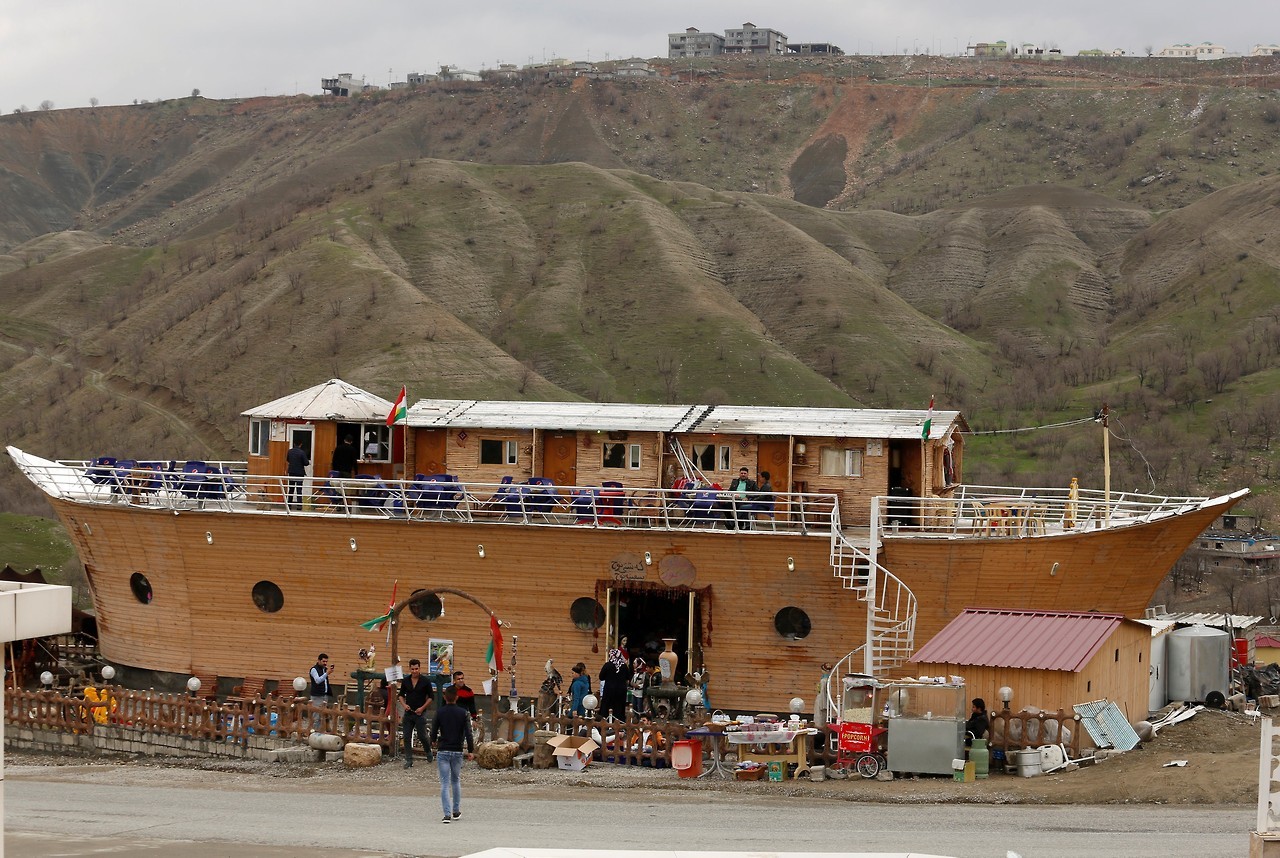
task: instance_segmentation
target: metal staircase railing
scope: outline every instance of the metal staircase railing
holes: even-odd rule
[[[875,547],[878,542],[877,517],[874,510],[868,552],[849,541],[840,528],[837,517],[832,519],[831,562],[835,575],[842,580],[844,588],[855,592],[859,599],[867,603],[867,621],[865,642],[836,662],[828,675],[825,690],[827,710],[836,722],[840,720],[840,678],[849,672],[879,677],[905,662],[913,654],[918,602],[913,592],[899,579],[875,560]]]

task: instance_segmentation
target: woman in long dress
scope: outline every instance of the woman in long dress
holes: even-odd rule
[[[600,671],[602,711],[603,716],[611,716],[618,720],[625,720],[628,694],[632,670],[624,653],[618,649],[611,649]]]

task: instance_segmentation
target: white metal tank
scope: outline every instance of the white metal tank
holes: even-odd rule
[[[1167,692],[1170,700],[1212,702],[1216,698],[1219,706],[1228,687],[1231,638],[1225,631],[1197,625],[1175,630],[1168,635],[1167,654]]]

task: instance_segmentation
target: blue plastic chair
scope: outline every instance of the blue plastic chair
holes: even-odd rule
[[[596,524],[596,499],[595,492],[590,489],[583,489],[574,492],[571,496],[569,503],[570,509],[578,524]]]
[[[716,509],[718,501],[718,492],[713,489],[699,489],[693,492],[693,496],[685,515],[685,519],[692,525],[707,523],[712,523],[720,517],[719,511]]]
[[[114,476],[114,471],[117,461],[117,457],[102,456],[94,459],[85,472],[85,476],[96,484],[103,485],[112,483]]]

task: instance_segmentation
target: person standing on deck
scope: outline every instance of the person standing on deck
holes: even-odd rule
[[[354,474],[358,458],[358,451],[354,445],[353,438],[348,435],[343,438],[341,442],[334,450],[331,461],[331,470],[336,471],[339,478],[351,478]]]
[[[431,730],[431,739],[437,742],[437,763],[440,783],[443,814],[442,823],[449,823],[460,818],[461,781],[460,775],[463,759],[473,759],[474,746],[470,717],[462,707],[457,705],[457,689],[450,685],[442,691],[444,704],[436,711]],[[466,749],[464,754],[463,747],[464,740]]]
[[[296,440],[293,447],[289,450],[286,457],[287,465],[287,506],[296,506],[299,500],[301,491],[302,478],[306,476],[306,467],[311,463],[309,457],[303,448],[303,440]]]
[[[405,759],[404,768],[412,767],[413,763],[412,739],[416,729],[426,758],[429,762],[433,759],[427,731],[425,712],[432,702],[434,697],[432,686],[429,680],[421,674],[421,665],[419,659],[414,658],[409,661],[410,675],[401,681],[399,692],[405,706],[402,724],[402,746]]]
[[[748,468],[742,467],[739,472],[739,476],[730,482],[728,489],[732,496],[732,511],[736,524],[737,529],[751,529],[751,514],[750,503],[754,500],[753,495],[757,490],[757,485],[755,481],[750,479]]]

